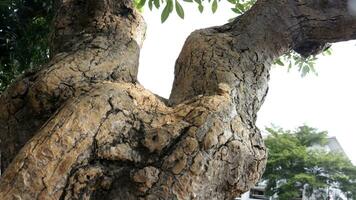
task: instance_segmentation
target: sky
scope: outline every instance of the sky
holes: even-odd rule
[[[328,131],[329,136],[335,136],[351,160],[356,164],[356,57],[356,41],[341,42],[332,45],[332,56],[321,56],[316,62],[317,75],[310,74],[303,78],[297,70],[287,71],[287,67],[276,66],[272,67],[269,85],[270,89],[265,102],[258,114],[257,126],[263,131],[266,126],[276,125],[285,129],[292,129],[305,124],[323,131]],[[168,98],[170,93],[174,76],[174,65],[186,38],[193,30],[225,24],[227,20],[236,16],[230,9],[230,5],[224,1],[220,1],[218,11],[213,15],[209,6],[206,7],[202,15],[194,4],[183,3],[186,18],[182,20],[174,12],[163,25],[160,20],[160,11],[155,10],[151,12],[148,8],[144,8],[143,15],[147,24],[147,35],[141,51],[140,64],[138,79],[144,87],[161,96]]]

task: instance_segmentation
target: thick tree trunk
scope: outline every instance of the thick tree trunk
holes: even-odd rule
[[[66,100],[88,92],[92,86],[103,81],[115,81],[136,82],[140,46],[144,37],[145,27],[143,20],[133,9],[130,2],[113,3],[112,1],[72,1],[57,2],[58,7],[54,23],[54,31],[52,35],[52,45],[51,49],[52,61],[41,71],[34,74],[28,74],[22,79],[18,81],[0,97],[0,133],[2,157],[2,170],[7,166],[19,150],[23,146]]]
[[[131,0],[70,0],[56,2],[57,9],[52,38],[52,61],[42,71],[23,77],[0,96],[0,129],[2,169],[6,169],[0,181],[0,198],[5,199],[232,199],[247,190],[260,179],[266,162],[266,150],[259,131],[255,125],[256,115],[268,91],[269,67],[272,61],[292,48],[304,56],[316,53],[326,43],[356,38],[356,19],[347,13],[347,0],[334,1],[290,0],[273,1],[259,0],[252,9],[229,24],[196,31],[188,38],[176,63],[175,79],[170,100],[165,100],[152,94],[137,83],[136,79],[140,46],[144,37],[144,22],[132,6]]]

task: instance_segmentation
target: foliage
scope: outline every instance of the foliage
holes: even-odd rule
[[[287,200],[299,197],[304,188],[308,197],[313,194],[317,194],[326,198],[328,189],[334,188],[339,189],[349,196],[348,198],[356,197],[356,168],[344,155],[339,152],[327,152],[321,148],[315,147],[325,145],[327,141],[327,132],[319,132],[315,129],[307,126],[302,126],[294,131],[285,130],[276,128],[268,128],[267,130],[270,134],[265,141],[268,149],[268,161],[266,170],[263,176],[263,180],[267,181],[267,192],[269,196],[277,195],[279,200]]]
[[[4,90],[15,78],[26,70],[31,70],[37,68],[48,60],[49,51],[48,48],[49,44],[48,43],[49,25],[52,18],[52,0],[0,0],[0,49],[0,91]]]
[[[288,71],[294,67],[297,67],[299,72],[300,72],[302,77],[304,77],[311,72],[315,75],[319,75],[318,74],[314,66],[317,59],[317,55],[312,55],[306,58],[300,55],[293,51],[289,51],[289,52],[285,54],[276,60],[275,60],[274,64],[276,65],[283,66],[287,66],[288,64]],[[326,56],[327,55],[331,55],[332,50],[329,47],[322,52],[322,55]]]
[[[203,12],[206,5],[204,4],[204,0],[134,0],[135,5],[138,9],[142,9],[145,5],[147,3],[150,10],[151,10],[152,12],[153,8],[159,9],[161,6],[165,6],[164,7],[161,14],[161,21],[162,23],[166,21],[175,8],[177,15],[183,19],[184,19],[184,10],[180,2],[182,2],[182,1],[187,3],[196,4],[197,8],[198,8],[199,12]],[[242,14],[252,7],[252,5],[257,1],[255,0],[227,0],[228,2],[232,4],[232,6],[231,10],[237,14]],[[218,8],[218,3],[222,0],[207,0],[210,5],[212,13],[216,12]]]

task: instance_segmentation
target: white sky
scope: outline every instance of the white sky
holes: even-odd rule
[[[287,67],[274,67],[271,72],[270,89],[265,102],[258,114],[257,126],[262,130],[267,126],[274,124],[286,129],[293,129],[300,125],[306,124],[315,128],[328,131],[330,136],[336,136],[350,159],[356,164],[356,116],[356,40],[332,45],[333,52],[331,56],[320,57],[317,61],[316,68],[319,73],[318,77],[312,74],[302,79],[298,70],[287,72]],[[141,52],[139,76],[139,80],[146,88],[159,95],[167,98],[169,96],[174,76],[174,64],[186,38],[191,32],[197,29],[224,24],[229,19],[235,16],[228,3],[221,1],[217,11],[213,16],[210,7],[206,7],[203,14],[199,13],[195,4],[189,5],[183,4],[185,12],[185,19],[181,20],[174,12],[163,25],[160,21],[160,11],[149,11],[147,7],[143,14],[147,24],[147,35]]]

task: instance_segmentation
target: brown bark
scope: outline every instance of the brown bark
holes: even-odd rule
[[[144,36],[145,26],[142,18],[131,7],[130,2],[120,1],[114,4],[113,1],[79,1],[70,0],[58,5],[58,9],[54,23],[54,32],[52,36],[52,61],[38,73],[26,75],[0,96],[0,132],[2,159],[2,170],[7,166],[19,150],[37,131],[43,124],[62,104],[66,100],[86,92],[94,85],[103,81],[119,81],[136,82],[138,65],[139,49]]]
[[[57,2],[57,11],[52,38],[52,61],[42,70],[19,80],[0,97],[0,132],[3,174],[0,183],[0,198],[5,199],[232,199],[253,186],[261,176],[266,162],[266,150],[259,131],[255,124],[257,112],[262,104],[268,90],[269,68],[271,61],[293,48],[303,55],[314,54],[327,43],[356,38],[356,19],[347,13],[347,0],[334,1],[288,0],[275,1],[259,0],[252,9],[229,24],[196,31],[188,38],[176,63],[174,86],[169,101],[152,94],[137,83],[136,79],[140,46],[144,36],[143,20],[133,8],[130,0],[108,0],[94,1],[70,0]],[[337,27],[343,31],[331,30]]]

